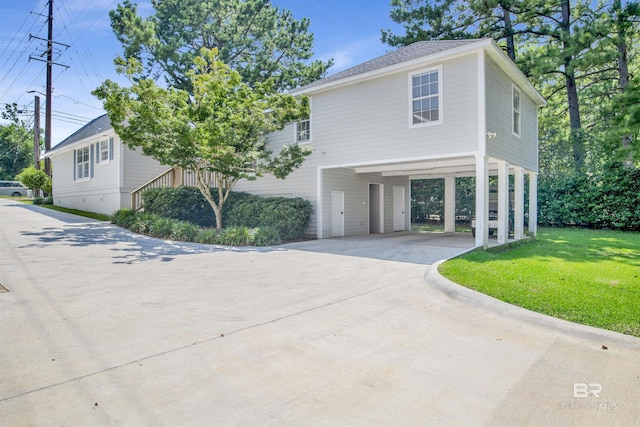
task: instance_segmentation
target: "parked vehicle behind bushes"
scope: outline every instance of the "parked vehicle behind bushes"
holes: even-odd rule
[[[0,196],[26,197],[27,195],[28,188],[21,183],[17,181],[0,181]]]

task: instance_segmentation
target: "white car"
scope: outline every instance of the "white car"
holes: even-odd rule
[[[0,181],[0,196],[26,197],[27,195],[28,188],[21,183],[17,181]]]

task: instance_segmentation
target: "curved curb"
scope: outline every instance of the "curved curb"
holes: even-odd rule
[[[581,339],[586,339],[608,345],[612,343],[626,348],[640,350],[640,339],[635,337],[590,326],[575,323],[536,312],[510,304],[474,290],[465,287],[447,279],[438,273],[438,268],[446,259],[433,263],[427,270],[424,276],[424,280],[429,286],[453,299],[460,301],[468,305],[499,315],[511,317],[523,322],[549,329]]]

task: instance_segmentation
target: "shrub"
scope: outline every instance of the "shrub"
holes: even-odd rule
[[[132,231],[143,234],[150,232],[152,224],[155,218],[151,214],[145,213],[137,214],[130,227]]]
[[[266,227],[261,227],[250,230],[250,236],[252,243],[256,246],[272,246],[281,244],[281,241],[278,229],[274,227],[264,226]]]
[[[43,198],[42,204],[49,205],[53,205],[53,198],[49,196],[50,197],[47,197]]]
[[[191,223],[184,221],[175,221],[173,224],[170,237],[174,240],[182,241],[191,242],[195,241],[198,234],[199,230],[197,226]]]
[[[166,217],[189,222],[204,227],[212,227],[216,226],[216,221],[214,212],[209,204],[197,188],[191,187],[165,187],[145,190],[142,195],[144,203],[145,212],[154,213]],[[228,212],[238,201],[248,197],[256,197],[242,192],[231,192],[223,208],[223,226],[227,225]],[[218,194],[217,189],[211,189],[211,193],[214,200],[218,202]]]
[[[580,226],[594,228],[605,228],[630,231],[640,231],[640,211],[637,207],[640,203],[640,169],[627,169],[618,164],[606,166],[603,170],[588,174],[572,175],[542,179],[539,188],[539,220],[542,224],[562,226]]]
[[[33,204],[36,205],[42,205],[44,201],[45,200],[41,197],[35,197],[33,200]]]
[[[215,225],[215,217],[213,211],[197,188],[189,187],[165,187],[145,190],[142,195],[145,212],[157,214],[157,215],[182,221],[186,221],[203,226],[207,227]]]
[[[38,170],[33,166],[29,166],[21,171],[21,173],[16,176],[16,179],[21,182],[27,187],[36,190],[36,195],[38,190],[43,189],[50,191],[51,185],[51,180],[43,170]]]
[[[312,210],[311,203],[301,198],[291,198],[277,197],[263,198],[256,196],[248,196],[233,204],[229,210],[227,224],[231,226],[244,226],[252,228],[261,227],[274,227],[278,232],[281,240],[294,240],[300,238],[308,226]]]
[[[214,244],[218,243],[218,233],[216,229],[202,229],[199,233],[195,240],[197,243],[208,244]]]
[[[167,238],[171,237],[173,230],[174,225],[177,220],[170,218],[155,216],[149,230],[150,234],[156,237],[163,238]]]
[[[249,229],[246,227],[229,227],[222,230],[218,237],[219,244],[230,246],[245,246],[249,244],[250,240]]]
[[[308,226],[312,210],[311,203],[301,198],[292,198],[276,197],[264,198],[242,192],[231,192],[223,208],[223,227],[273,227],[277,229],[281,240],[294,240],[300,238]],[[180,187],[174,188],[168,187],[144,190],[143,196],[145,212],[192,223],[204,227],[212,227],[216,225],[214,212],[197,188],[189,187]],[[218,192],[215,188],[210,190],[214,200],[218,201]]]
[[[116,211],[112,216],[111,221],[112,223],[121,227],[129,229],[132,225],[135,220],[137,215],[132,209],[127,208],[123,208]]]

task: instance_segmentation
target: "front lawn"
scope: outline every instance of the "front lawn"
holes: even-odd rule
[[[595,230],[543,228],[539,230],[537,241],[500,253],[492,253],[485,251],[474,251],[440,265],[439,273],[455,282],[512,304],[559,318],[640,337],[640,234],[636,233]]]
[[[38,206],[52,210],[61,212],[68,213],[93,219],[101,221],[110,221],[111,217],[108,215],[91,212],[83,211],[75,209],[65,208],[60,206],[48,204],[39,204]],[[28,204],[34,204],[31,199],[18,199],[22,202]]]

